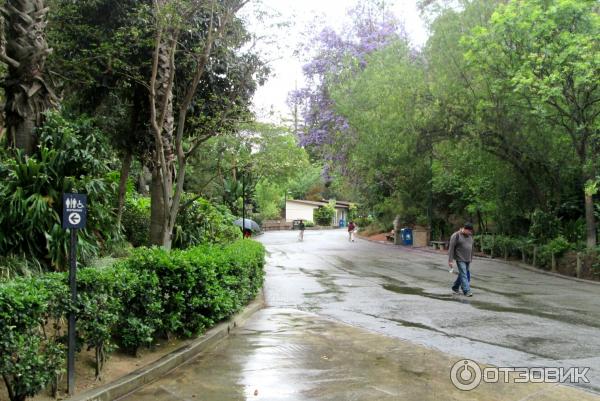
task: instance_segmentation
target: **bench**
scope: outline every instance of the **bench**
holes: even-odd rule
[[[446,250],[448,247],[448,242],[446,241],[430,241],[430,246],[437,250],[437,249]]]

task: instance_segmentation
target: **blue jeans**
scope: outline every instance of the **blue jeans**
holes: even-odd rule
[[[463,293],[466,294],[470,292],[470,268],[469,270],[470,262],[456,261],[457,266],[458,270],[458,277],[451,288],[455,291],[458,291],[460,287],[462,287]]]

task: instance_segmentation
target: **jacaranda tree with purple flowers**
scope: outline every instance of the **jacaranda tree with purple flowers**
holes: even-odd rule
[[[330,95],[330,87],[336,84],[343,69],[346,76],[349,65],[358,72],[364,69],[369,55],[397,40],[406,38],[401,24],[381,6],[366,0],[350,11],[351,23],[338,31],[327,26],[315,34],[310,42],[305,44],[302,50],[306,54],[311,54],[311,58],[303,67],[306,86],[290,94],[289,103],[301,113],[302,125],[297,133],[301,145],[307,148],[312,155],[323,160],[325,164],[324,175],[327,180],[332,165],[343,168],[347,151],[354,138],[352,128],[346,118],[336,112],[334,103]]]

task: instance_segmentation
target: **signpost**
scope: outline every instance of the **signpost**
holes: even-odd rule
[[[83,194],[65,193],[63,196],[63,209],[62,228],[70,230],[70,252],[69,259],[70,263],[69,274],[69,282],[71,293],[71,299],[74,305],[77,296],[76,281],[77,255],[77,230],[85,228],[87,217],[87,196]],[[68,327],[68,348],[67,375],[68,391],[69,395],[73,395],[75,387],[75,362],[76,340],[76,328],[75,330],[76,318],[75,314],[72,310],[69,314]]]

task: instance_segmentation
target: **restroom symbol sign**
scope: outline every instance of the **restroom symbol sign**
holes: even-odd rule
[[[71,228],[72,229],[80,229],[85,227],[87,214],[87,196],[83,194],[65,193],[63,196],[63,212],[62,227],[65,229]]]

